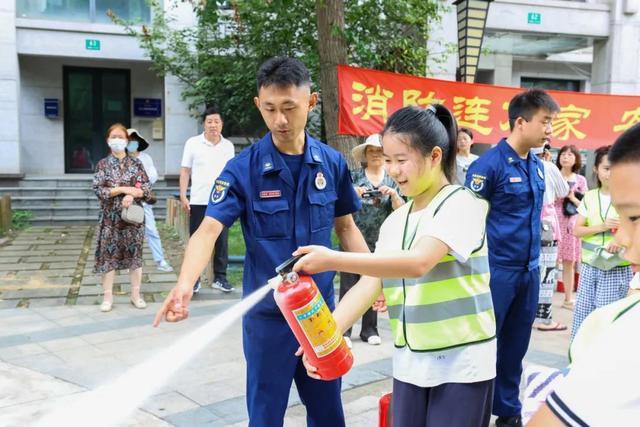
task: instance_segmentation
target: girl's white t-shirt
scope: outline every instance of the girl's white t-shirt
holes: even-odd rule
[[[393,375],[395,379],[421,387],[433,387],[446,383],[469,383],[490,380],[496,376],[496,339],[485,342],[441,351],[427,352],[413,352],[408,347],[396,348],[393,355]],[[434,217],[433,213],[443,199],[437,196],[424,210],[409,214],[409,222],[407,226],[407,236],[416,231],[413,246],[424,236],[430,236],[443,242],[451,249],[450,254],[460,261],[465,262],[474,250],[482,243],[485,230],[485,221],[488,210],[487,202],[478,198],[466,190],[459,190],[447,199]],[[399,251],[398,240],[402,238],[408,211],[412,203],[407,203],[392,213],[382,225],[375,253],[395,252]]]

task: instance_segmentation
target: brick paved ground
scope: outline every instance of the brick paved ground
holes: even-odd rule
[[[239,291],[227,296],[207,288],[192,304],[192,317],[187,321],[154,329],[150,325],[163,294],[175,283],[175,275],[156,272],[149,257],[145,256],[143,289],[150,308],[138,311],[127,303],[127,276],[119,276],[116,282],[120,286],[114,311],[102,314],[96,305],[100,300],[99,278],[91,273],[92,264],[93,227],[74,226],[33,228],[20,233],[10,244],[0,247],[0,383],[0,425],[28,425],[52,407],[74,403],[75,399],[138,364],[233,304],[239,297]],[[174,376],[168,384],[145,403],[126,423],[131,426],[243,426],[247,424],[244,396],[245,367],[242,355],[240,325],[236,324]],[[383,317],[379,322],[383,345],[374,347],[354,339],[355,366],[343,381],[343,399],[348,426],[377,426],[377,402],[380,396],[391,389],[391,343],[388,323]],[[556,367],[565,367],[569,332],[534,332],[526,362]],[[305,412],[294,390],[291,395],[285,426],[305,426]],[[555,317],[567,325],[572,312],[557,308],[563,296],[556,294]],[[176,263],[176,253],[168,256]]]

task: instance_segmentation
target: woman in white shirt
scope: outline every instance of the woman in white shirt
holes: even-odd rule
[[[163,250],[161,239],[157,228],[152,206],[147,203],[143,203],[144,214],[145,236],[152,253],[154,261],[158,270],[165,272],[172,272],[174,268],[166,261]],[[150,185],[154,185],[158,178],[158,173],[152,160],[151,156],[143,152],[149,145],[147,141],[142,137],[136,129],[131,128],[127,130],[130,140],[127,146],[127,151],[129,156],[139,159],[143,165],[146,172],[149,178]]]
[[[369,308],[383,290],[388,308],[396,349],[393,356],[393,395],[392,408],[394,425],[469,427],[487,426],[490,419],[496,360],[495,319],[489,286],[489,270],[485,240],[485,220],[489,204],[463,187],[450,184],[455,177],[456,123],[449,110],[440,104],[426,108],[406,107],[395,112],[389,119],[383,132],[383,147],[387,171],[398,184],[401,192],[413,200],[393,212],[382,225],[374,254],[339,252],[316,246],[300,247],[295,254],[306,254],[293,268],[310,274],[330,270],[346,271],[364,276],[343,298],[334,313],[337,325],[345,331]],[[315,369],[304,360],[310,376],[316,378]]]

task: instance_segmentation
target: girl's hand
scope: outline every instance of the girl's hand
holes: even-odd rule
[[[293,256],[304,255],[301,259],[297,261],[293,267],[293,271],[296,272],[303,271],[308,274],[314,274],[332,270],[335,264],[334,261],[338,253],[323,246],[312,245],[300,247],[292,254]]]
[[[133,202],[134,198],[130,195],[126,195],[123,199],[122,202],[122,206],[126,208],[130,207]]]
[[[621,246],[618,245],[613,242],[611,242],[605,248],[607,252],[614,254],[618,253],[622,249]]]
[[[302,356],[302,360],[308,376],[315,379],[319,380],[322,378],[315,372],[317,372],[317,368],[309,364],[309,360],[308,359],[304,353],[303,347],[299,347],[295,354],[297,356]]]
[[[608,230],[609,229],[616,229],[620,227],[620,223],[619,219],[611,218],[607,218],[604,223]]]
[[[388,308],[386,304],[386,300],[385,299],[384,294],[381,293],[378,297],[374,303],[372,307],[373,310],[380,313],[385,312],[386,312]]]

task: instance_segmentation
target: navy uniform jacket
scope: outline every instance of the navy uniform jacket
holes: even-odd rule
[[[229,161],[216,181],[211,193],[206,215],[215,218],[227,227],[231,226],[236,219],[240,217],[246,248],[243,282],[243,295],[247,295],[264,284],[275,275],[275,267],[289,258],[297,247],[311,244],[331,247],[331,234],[335,218],[360,210],[360,201],[353,187],[348,167],[341,154],[332,148],[314,139],[307,133],[298,188],[294,188],[293,178],[284,160],[272,142],[271,132]],[[330,309],[334,308],[333,272],[324,272],[313,277]],[[249,314],[280,315],[273,297],[267,296]]]
[[[526,160],[521,158],[503,138],[497,146],[485,153],[470,166],[466,176],[465,185],[490,202],[490,209],[487,219],[487,230],[489,254],[490,266],[511,270],[532,270],[538,267],[540,248],[541,225],[540,220],[545,185],[543,164],[535,155],[529,154]]]

